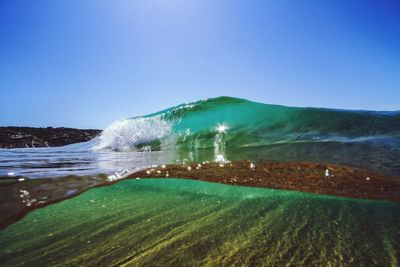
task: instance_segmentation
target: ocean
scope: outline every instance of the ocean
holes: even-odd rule
[[[313,162],[325,164],[336,164],[374,171],[395,179],[400,176],[400,112],[392,112],[289,107],[259,103],[230,97],[220,97],[176,106],[156,113],[115,122],[105,129],[100,136],[88,142],[53,148],[0,149],[0,156],[0,266],[114,266],[134,265],[194,266],[198,265],[223,266],[399,266],[400,259],[400,204],[395,202],[348,198],[274,189],[226,185],[181,179],[123,179],[131,173],[160,165],[212,162],[248,161],[255,164],[262,162]]]

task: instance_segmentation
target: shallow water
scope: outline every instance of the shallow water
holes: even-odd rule
[[[225,159],[234,160],[248,160],[256,162],[272,160],[277,161],[303,161],[342,164],[364,168],[395,176],[400,175],[400,149],[395,146],[365,142],[335,142],[331,141],[318,143],[314,142],[307,142],[274,144],[252,147],[228,147],[221,151],[216,152],[214,148],[208,148],[192,150],[182,149],[155,151],[114,151],[109,149],[99,150],[94,150],[86,145],[82,148],[75,148],[75,145],[55,148],[0,149],[0,179],[15,176],[22,176],[34,179],[39,178],[52,178],[70,175],[82,176],[100,174],[109,174],[129,169],[139,170],[148,166],[174,163],[191,162],[214,161],[218,155],[223,155]]]
[[[92,189],[74,198],[33,211],[25,218],[0,232],[0,266],[101,266],[128,265],[197,266],[201,265],[220,266],[242,265],[255,266],[265,265],[346,266],[399,266],[400,220],[400,205],[393,203],[350,199],[278,190],[250,188],[176,179],[149,180],[126,180],[111,186]]]
[[[34,148],[12,149],[0,149],[0,176],[7,177],[18,176],[22,176],[34,179],[41,178],[50,178],[61,177],[69,175],[76,175],[81,176],[99,174],[103,173],[108,174],[118,171],[122,171],[131,168],[142,168],[149,165],[164,163],[172,160],[173,155],[170,153],[163,153],[159,151],[146,152],[128,151],[122,151],[118,152],[110,150],[92,150],[90,144],[83,143],[79,145],[76,144],[62,147],[52,148]],[[14,173],[11,176],[7,173]]]
[[[167,179],[123,181],[113,186],[92,189],[76,197],[33,211],[21,220],[0,231],[0,266],[6,266],[151,265],[227,265],[245,265],[382,266],[398,266],[400,246],[400,205],[396,203],[339,198],[285,191],[228,186],[192,181]],[[25,212],[38,204],[43,205],[61,198],[69,197],[105,181],[119,179],[134,171],[162,164],[209,161],[248,160],[253,162],[272,161],[306,161],[343,164],[368,169],[391,176],[400,176],[400,112],[352,111],[287,107],[250,102],[242,99],[223,97],[182,105],[152,114],[116,122],[109,126],[100,137],[91,141],[57,148],[0,149],[0,227],[10,224],[9,218]]]

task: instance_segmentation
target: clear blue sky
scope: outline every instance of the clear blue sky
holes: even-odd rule
[[[224,95],[244,98],[261,102],[297,106],[311,106],[341,108],[391,110],[400,108],[400,1],[354,0],[316,1],[262,0],[258,1],[213,0],[191,1],[187,0],[129,1],[73,0],[67,1],[47,0],[0,0],[0,125],[93,127],[102,129],[115,120],[150,113],[184,102]]]

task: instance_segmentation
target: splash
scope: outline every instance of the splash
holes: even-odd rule
[[[94,149],[101,149],[126,150],[137,148],[144,144],[147,144],[153,141],[159,140],[172,133],[172,124],[158,116],[148,118],[142,118],[128,119],[115,122],[105,129],[99,138],[99,142],[94,147]],[[145,145],[143,149],[146,149]]]

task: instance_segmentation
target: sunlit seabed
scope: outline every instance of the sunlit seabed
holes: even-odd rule
[[[365,266],[399,266],[400,220],[400,205],[396,203],[350,199],[278,190],[241,187],[187,180],[169,179],[125,180],[114,185],[92,189],[74,198],[36,210],[20,221],[0,231],[0,266],[110,266],[115,265],[172,266],[190,266],[205,265],[220,266],[245,265],[270,265]]]

